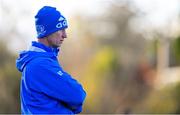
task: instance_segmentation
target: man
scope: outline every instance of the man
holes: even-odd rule
[[[21,108],[22,114],[76,114],[82,112],[82,107],[86,94],[82,86],[74,79],[69,74],[64,71],[58,61],[57,57],[59,49],[58,49],[61,45],[66,37],[67,37],[66,33],[67,23],[65,17],[58,11],[53,7],[48,6],[44,6],[44,7],[40,9],[35,17],[36,21],[35,23],[36,27],[37,35],[37,42],[33,41],[31,46],[28,51],[21,52],[19,57],[16,61],[16,66],[21,73],[22,71],[21,86]]]

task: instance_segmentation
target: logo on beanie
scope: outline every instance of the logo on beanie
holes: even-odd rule
[[[65,20],[63,17],[60,17],[58,21],[62,21]]]
[[[46,33],[45,28],[43,25],[36,25],[36,28],[38,36],[40,35],[44,35]]]
[[[67,26],[67,23],[65,19],[63,22],[59,22],[56,26],[56,28],[61,28]]]

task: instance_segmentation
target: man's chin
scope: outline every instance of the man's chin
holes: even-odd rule
[[[61,44],[57,45],[54,45],[51,47],[56,48],[61,47]]]

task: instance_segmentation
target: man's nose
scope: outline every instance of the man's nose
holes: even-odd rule
[[[67,35],[65,30],[63,30],[62,38],[63,36],[63,38],[67,38]]]

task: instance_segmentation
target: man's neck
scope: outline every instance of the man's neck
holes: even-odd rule
[[[38,43],[39,42],[49,47],[50,47],[49,43],[48,43],[47,39],[43,38],[39,38],[41,39],[38,39]]]

